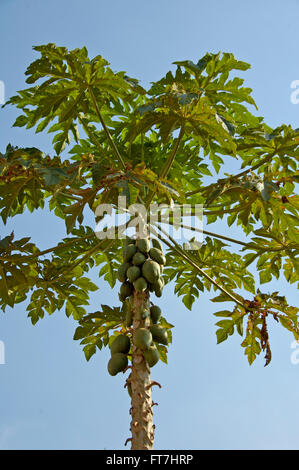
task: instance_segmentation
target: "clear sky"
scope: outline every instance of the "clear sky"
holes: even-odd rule
[[[31,46],[52,42],[70,48],[86,46],[91,57],[100,54],[109,61],[114,70],[125,70],[144,85],[161,77],[170,69],[172,61],[188,59],[196,61],[207,52],[232,51],[237,58],[250,63],[253,67],[243,75],[259,107],[259,112],[272,127],[284,122],[299,128],[299,106],[290,103],[291,81],[299,79],[298,37],[299,3],[295,0],[278,1],[256,0],[249,2],[212,0],[205,2],[198,0],[107,1],[95,0],[0,0],[0,78],[5,84],[7,98],[25,86],[24,70],[37,57]],[[240,346],[241,338],[236,336],[217,346],[213,313],[223,307],[210,303],[208,294],[202,295],[189,313],[173,293],[173,285],[169,285],[159,302],[167,319],[176,325],[169,353],[169,365],[159,364],[152,370],[152,377],[163,385],[161,390],[154,389],[156,433],[155,449],[299,449],[298,419],[299,366],[291,363],[291,335],[276,324],[271,327],[273,362],[265,369],[262,355],[250,368]],[[78,342],[72,340],[76,323],[59,312],[41,321],[34,328],[26,317],[26,304],[21,304],[0,315],[0,340],[5,342],[6,364],[0,366],[0,449],[122,449],[129,432],[129,398],[124,386],[124,376],[109,377],[106,369],[109,351],[98,352],[87,364]],[[53,214],[38,211],[32,214],[27,213],[0,225],[0,238],[14,230],[16,238],[32,235],[32,239],[42,248],[53,246],[65,233],[64,222],[55,220]],[[21,146],[34,146],[51,153],[51,137],[11,127],[17,111],[10,107],[0,111],[0,151],[4,151],[8,142]],[[101,289],[93,295],[90,311],[95,311],[101,303],[117,305],[117,292],[93,276]],[[265,290],[280,289],[294,306],[298,301],[298,291],[281,280]]]

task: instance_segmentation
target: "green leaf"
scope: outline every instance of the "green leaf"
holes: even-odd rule
[[[218,234],[208,233],[199,249],[186,250],[185,240],[178,245],[166,234],[167,262],[162,276],[166,283],[173,281],[175,292],[190,311],[206,290],[213,293],[212,302],[234,302],[235,309],[217,312],[217,342],[221,343],[236,331],[243,339],[242,345],[250,365],[261,351],[266,351],[266,365],[271,358],[266,320],[271,316],[298,339],[298,308],[288,305],[286,298],[277,292],[265,294],[255,289],[254,275],[247,268],[255,261],[261,283],[271,282],[273,275],[278,279],[282,271],[288,283],[299,283],[299,253],[298,232],[299,198],[295,193],[298,185],[299,131],[285,124],[272,129],[262,118],[251,113],[250,107],[255,105],[250,90],[236,71],[249,69],[249,65],[237,59],[230,53],[208,53],[196,62],[184,60],[175,63],[177,68],[152,84],[147,93],[135,79],[122,72],[114,72],[99,54],[91,60],[85,47],[72,50],[51,43],[34,47],[38,57],[26,70],[27,88],[19,92],[6,103],[16,107],[20,113],[14,126],[53,134],[53,155],[49,157],[35,147],[19,148],[8,145],[4,154],[0,153],[0,213],[4,224],[9,217],[44,208],[47,202],[53,213],[64,220],[68,235],[55,247],[40,251],[28,238],[15,241],[13,235],[0,239],[0,300],[2,311],[28,299],[27,314],[34,324],[46,315],[62,309],[79,324],[73,337],[82,344],[87,361],[97,351],[108,345],[125,327],[125,308],[103,305],[99,311],[87,314],[91,294],[98,288],[85,274],[92,268],[113,288],[116,284],[117,269],[122,262],[122,244],[120,240],[98,241],[92,228],[83,225],[97,204],[109,203],[117,211],[118,196],[126,196],[128,204],[153,202],[158,205],[190,204],[192,217],[196,203],[204,207],[204,224],[216,223],[221,228]],[[163,317],[161,322],[172,342],[171,324]],[[167,348],[159,345],[160,359],[167,363]],[[240,229],[245,237],[237,240],[228,232]],[[71,144],[70,159],[57,156]],[[233,157],[240,168],[228,167],[228,158]],[[244,298],[239,293],[242,288],[250,294]],[[170,215],[169,225],[174,225],[174,217]],[[167,177],[162,178],[166,166],[168,170]]]
[[[83,349],[85,356],[86,360],[89,361],[92,356],[96,353],[96,345],[92,344],[87,344]]]
[[[159,353],[159,357],[162,362],[166,364],[168,363],[167,358],[167,354],[168,350],[167,350],[166,346],[156,343],[156,347],[157,347]]]

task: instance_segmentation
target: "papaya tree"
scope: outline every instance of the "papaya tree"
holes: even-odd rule
[[[131,449],[153,449],[154,436],[152,387],[158,383],[151,379],[150,370],[160,360],[166,362],[173,325],[167,321],[158,305],[164,287],[171,282],[177,295],[189,310],[203,291],[214,292],[212,302],[231,302],[232,308],[215,312],[217,343],[222,342],[235,332],[241,336],[241,345],[250,365],[261,352],[265,357],[265,366],[272,360],[267,322],[273,319],[299,339],[298,308],[290,306],[282,293],[264,291],[261,285],[283,276],[291,284],[299,280],[298,208],[299,199],[295,192],[298,179],[299,131],[286,124],[272,129],[257,112],[250,88],[245,87],[237,71],[246,71],[250,65],[237,59],[230,53],[207,54],[196,63],[188,60],[175,62],[175,68],[146,90],[124,72],[114,72],[100,55],[90,60],[86,48],[70,50],[50,44],[33,48],[40,55],[26,70],[28,88],[20,91],[7,102],[21,110],[13,126],[53,133],[53,148],[50,156],[35,147],[19,148],[9,144],[0,158],[0,208],[3,224],[8,218],[24,212],[47,208],[65,221],[66,235],[56,246],[41,251],[28,237],[19,239],[15,233],[7,234],[0,240],[0,290],[2,311],[26,300],[28,316],[34,325],[47,314],[63,309],[79,323],[73,339],[80,340],[87,360],[104,347],[111,347],[107,374],[124,373],[124,384],[131,397]],[[96,312],[89,312],[89,297],[98,287],[87,275],[94,270],[107,281],[107,290],[118,286],[114,305],[104,305]],[[202,208],[203,226],[187,225],[173,216],[173,207],[188,207],[190,217],[195,216],[196,207]],[[104,225],[105,216],[97,209],[108,206],[116,213],[117,237],[113,226]],[[188,242],[178,239],[171,229],[183,227],[195,236]],[[166,207],[168,231],[163,217],[149,218],[151,209]],[[206,229],[207,224],[225,225],[217,233]],[[241,240],[230,235],[230,228],[239,230]],[[86,220],[92,215],[95,225],[90,227]],[[195,242],[198,234],[204,235],[202,243]],[[103,225],[100,231],[95,230],[96,222]],[[126,221],[120,224],[118,217],[125,216]],[[248,268],[259,273],[259,280]],[[119,209],[120,198],[126,203]]]

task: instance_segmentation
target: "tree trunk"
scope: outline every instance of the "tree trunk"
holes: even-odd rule
[[[133,344],[132,353],[132,371],[129,378],[132,392],[131,409],[132,422],[131,420],[132,443],[131,450],[150,450],[153,448],[154,438],[153,412],[152,409],[152,395],[150,375],[150,369],[144,358],[142,350],[138,349]],[[148,328],[150,324],[149,316],[143,320],[141,315],[144,310],[149,310],[149,292],[138,292],[134,291],[132,306],[133,314],[133,333],[138,328]]]

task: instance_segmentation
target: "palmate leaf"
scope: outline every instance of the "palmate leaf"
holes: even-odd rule
[[[209,141],[214,139],[226,148],[229,153],[235,154],[235,145],[230,135],[233,124],[224,125],[224,121],[228,123],[228,120],[220,116],[207,97],[202,95],[202,90],[196,89],[196,93],[184,93],[184,82],[182,83],[173,81],[171,85],[166,85],[163,93],[159,97],[149,101],[136,110],[135,118],[126,125],[127,131],[126,138],[130,141],[134,141],[140,133],[145,133],[156,126],[163,143],[166,143],[174,131],[184,125],[185,133],[188,137],[196,136],[200,143],[205,147]]]
[[[80,192],[81,198],[78,202],[76,202],[69,206],[65,207],[63,211],[65,215],[65,221],[67,230],[67,234],[71,232],[75,226],[77,221],[81,225],[83,221],[83,212],[86,205],[88,204],[89,207],[92,208],[95,198],[97,194],[97,190],[91,189],[93,188],[89,188]]]
[[[6,223],[7,218],[24,212],[26,207],[31,212],[36,209],[44,207],[45,201],[51,196],[56,197],[59,192],[63,190],[68,191],[76,178],[82,164],[72,163],[66,160],[62,162],[59,157],[50,158],[35,148],[21,148],[13,147],[9,145],[6,150],[5,154],[0,156],[0,205],[1,215],[4,223]],[[71,199],[64,198],[65,204],[69,204]],[[81,185],[85,184],[84,178],[81,178]],[[72,197],[72,188],[70,193],[70,198]]]
[[[33,290],[29,304],[27,308],[28,316],[34,325],[39,319],[43,318],[45,313],[52,314],[57,310],[61,310],[64,306],[67,317],[71,316],[76,320],[80,320],[86,313],[85,306],[89,305],[89,292],[93,292],[99,288],[87,278],[81,276],[75,279],[72,279],[73,275],[68,277],[65,273],[64,278],[60,277],[55,282],[55,278],[49,281],[44,281],[42,278],[36,279],[35,285],[31,286]],[[37,290],[33,288],[37,286]]]
[[[24,301],[29,290],[34,283],[38,273],[36,260],[30,257],[38,251],[37,247],[33,243],[29,243],[30,238],[23,238],[19,240],[14,240],[13,232],[11,235],[6,237],[0,241],[0,301],[1,307],[4,311],[7,305],[12,307],[17,303]],[[18,254],[14,253],[16,250]]]
[[[80,344],[84,345],[83,349],[87,360],[89,360],[96,351],[96,347],[101,350],[103,346],[107,346],[116,329],[121,328],[125,320],[125,312],[118,307],[112,308],[106,305],[102,305],[102,310],[86,315],[79,321],[79,325],[76,330],[74,336],[74,340],[81,340]]]
[[[244,318],[249,312],[243,311],[236,307],[232,312],[225,310],[214,313],[215,316],[220,317],[224,317],[225,319],[219,321],[215,324],[220,328],[216,330],[217,341],[218,344],[228,339],[229,336],[233,335],[235,328],[241,337],[244,334],[243,329]],[[245,349],[245,353],[247,356],[249,364],[252,364],[256,357],[261,351],[261,330],[257,327],[263,322],[258,316],[250,315],[247,321],[247,325],[245,337],[241,344]]]
[[[194,302],[199,296],[199,292],[204,290],[204,286],[199,278],[197,272],[192,271],[187,269],[188,271],[187,273],[182,270],[175,275],[177,276],[175,288],[175,292],[178,296],[182,296],[182,300],[185,305],[190,311]]]
[[[0,207],[2,220],[5,224],[8,217],[23,212],[25,205],[31,211],[44,206],[44,192],[43,181],[34,169],[34,166],[30,162],[30,158],[37,165],[41,158],[41,153],[36,149],[18,149],[8,146],[5,154],[0,156],[1,167],[0,168]]]
[[[61,309],[62,305],[60,300],[58,300],[53,290],[46,288],[37,288],[33,293],[31,297],[30,302],[27,308],[28,313],[28,317],[30,318],[33,325],[37,323],[38,320],[44,318],[45,312],[51,315],[58,309]]]
[[[166,364],[168,363],[167,356],[168,351],[167,347],[161,344],[156,344],[157,349],[159,354],[159,358],[162,362]]]
[[[225,340],[234,333],[234,328],[236,325],[239,335],[244,336],[243,329],[244,318],[247,317],[247,324],[245,337],[241,344],[244,349],[250,365],[262,351],[265,351],[265,366],[270,363],[272,356],[269,342],[269,338],[267,324],[267,317],[272,316],[275,321],[278,322],[289,331],[293,333],[295,339],[299,340],[299,308],[288,305],[285,297],[278,295],[278,291],[271,294],[262,293],[258,288],[256,295],[252,301],[246,301],[244,308],[235,307],[233,311],[224,310],[213,314],[218,317],[226,318],[215,324],[220,327],[216,332],[218,343]],[[229,300],[223,297],[222,301]]]
[[[225,244],[219,240],[213,239],[206,237],[205,242],[198,251],[192,252],[192,260],[211,277],[220,281],[222,285],[230,289],[230,291],[243,287],[249,292],[254,293],[255,291],[254,279],[252,275],[246,268],[241,256],[224,249]],[[205,289],[211,290],[212,286],[211,282],[207,279],[203,277],[193,268],[189,266],[184,261],[179,259],[174,251],[169,251],[167,255],[167,266],[163,274],[168,283],[175,278],[175,293],[183,296],[183,301],[186,307],[191,310],[192,306],[200,291],[204,292]]]
[[[256,266],[260,273],[260,283],[270,282],[273,276],[277,278],[283,273],[288,282],[293,283],[299,280],[299,268],[298,264],[299,248],[297,230],[290,225],[295,221],[290,222],[289,230],[292,229],[295,233],[293,238],[289,237],[286,231],[279,225],[279,229],[273,228],[265,230],[264,228],[255,231],[256,237],[252,237],[252,241],[241,250],[246,251],[254,251],[254,253],[245,254],[244,258],[246,266],[256,260]]]
[[[243,161],[243,167],[249,164],[254,165],[258,164],[260,173],[267,169],[274,173],[277,171],[291,175],[297,170],[298,154],[298,137],[299,133],[298,129],[292,129],[291,126],[282,125],[274,129],[261,123],[258,127],[244,129],[242,133],[242,137],[238,142],[238,151]]]
[[[218,344],[224,341],[228,338],[228,336],[233,334],[235,325],[234,321],[232,320],[224,319],[226,320],[221,320],[215,324],[220,327],[219,328],[216,332],[217,340],[217,344]]]
[[[299,308],[289,305],[285,297],[286,296],[280,296],[278,292],[268,293],[263,293],[258,290],[256,298],[260,304],[268,313],[273,315],[274,319],[277,321],[279,320],[283,327],[292,332],[296,341],[299,339]]]
[[[117,279],[116,276],[117,272],[116,267],[117,266],[116,261],[113,256],[112,256],[108,253],[104,253],[98,256],[97,256],[96,260],[97,264],[103,264],[99,272],[99,277],[103,276],[106,281],[108,282],[112,289],[114,287]]]
[[[235,130],[232,118],[236,114],[231,105],[236,102],[239,103],[244,101],[251,104],[256,105],[250,95],[251,89],[241,87],[243,80],[236,78],[227,83],[228,73],[234,69],[239,69],[246,70],[250,65],[236,60],[232,54],[223,54],[220,59],[220,54],[208,54],[196,64],[190,61],[173,62],[178,66],[174,76],[170,71],[159,81],[154,83],[152,87],[149,91],[150,95],[154,96],[154,100],[142,107],[142,113],[146,112],[153,113],[163,102],[166,95],[176,99],[178,104],[182,106],[185,112],[184,116],[188,115],[194,104],[202,106],[202,110],[208,111],[210,107],[215,120],[213,126],[220,124],[214,128],[227,139],[229,139],[228,134]],[[212,127],[206,130],[216,137]],[[226,107],[225,115],[222,114]],[[219,101],[223,103],[220,106]],[[223,134],[223,130],[227,133]]]
[[[298,281],[298,197],[295,193],[298,181],[299,131],[283,125],[273,129],[246,108],[255,107],[250,88],[245,87],[243,79],[235,76],[237,70],[247,70],[249,65],[236,59],[232,54],[207,54],[196,63],[189,61],[176,62],[177,69],[151,85],[147,95],[136,81],[123,72],[115,73],[101,55],[89,60],[86,48],[70,50],[50,44],[34,48],[41,56],[28,67],[26,74],[29,88],[21,91],[8,102],[21,110],[14,126],[53,133],[54,153],[59,154],[69,144],[75,143],[70,152],[70,159],[46,156],[37,149],[18,149],[9,147],[4,155],[0,154],[0,210],[4,223],[10,216],[43,207],[46,201],[55,214],[65,220],[68,235],[57,246],[42,252],[28,240],[16,241],[9,235],[0,240],[0,293],[1,307],[12,306],[29,298],[28,314],[34,324],[44,316],[62,308],[79,323],[74,337],[82,342],[86,360],[124,330],[125,308],[102,306],[101,311],[87,314],[89,296],[96,288],[86,275],[93,267],[113,288],[117,269],[122,260],[123,243],[119,240],[98,240],[92,228],[83,226],[86,209],[95,210],[98,204],[109,203],[116,209],[119,195],[126,196],[128,203],[142,202],[202,204],[204,208],[204,223],[227,221],[227,227],[220,233],[206,238],[200,250],[183,251],[168,237],[167,265],[163,273],[166,283],[174,279],[175,291],[188,309],[194,308],[195,301],[205,290],[217,292],[211,302],[233,302],[238,306],[232,311],[218,311],[217,339],[220,343],[236,331],[244,338],[242,344],[250,364],[261,350],[266,354],[266,365],[272,360],[266,323],[271,316],[298,339],[298,308],[289,306],[279,293],[265,294],[255,290],[254,279],[248,268],[254,261],[260,274],[260,283],[266,283],[283,273],[290,284]],[[233,224],[252,236],[248,243],[232,239],[225,231]],[[238,174],[227,174],[225,168],[228,157],[233,157],[240,165]],[[236,292],[243,288],[254,297],[249,301]],[[160,346],[159,353],[162,361],[167,362],[167,348]],[[162,318],[171,343],[171,326]],[[233,251],[232,244],[243,247],[239,255]],[[86,138],[79,138],[78,128],[86,133]],[[215,173],[221,172],[222,177],[216,181]]]
[[[90,61],[86,48],[76,49],[69,51],[63,47],[58,47],[53,43],[43,46],[37,46],[33,49],[40,53],[41,57],[31,64],[26,71],[27,83],[32,84],[40,80],[44,80],[41,84],[21,91],[6,103],[15,105],[25,113],[18,117],[14,125],[27,128],[36,127],[36,132],[41,132],[52,122],[58,120],[48,131],[56,133],[53,139],[54,148],[57,154],[61,153],[64,149],[66,144],[71,142],[71,133],[78,142],[78,129],[75,123],[81,114],[89,113],[92,106],[90,91],[92,89],[97,102],[106,108],[110,100],[130,99],[130,93],[143,93],[142,87],[138,86],[137,80],[128,78],[124,72],[115,73],[108,67],[109,63],[99,55]],[[92,120],[95,120],[95,114],[91,114]]]
[[[256,358],[256,356],[260,354],[261,350],[260,342],[261,340],[261,331],[258,327],[263,321],[259,318],[255,318],[253,317],[248,320],[246,331],[246,335],[244,340],[240,345],[245,348],[245,355],[247,355],[248,361],[250,365],[253,363]]]
[[[94,291],[98,288],[88,278],[83,276],[83,268],[75,265],[73,269],[67,262],[82,256],[82,248],[88,251],[92,242],[86,244],[85,237],[79,237],[76,247],[76,237],[72,241],[72,246],[69,239],[55,248],[57,256],[50,259],[39,259],[39,251],[35,245],[29,242],[28,237],[14,242],[12,236],[4,238],[0,252],[0,281],[2,288],[0,292],[1,304],[3,310],[7,304],[11,306],[26,299],[27,294],[32,290],[31,300],[27,308],[29,317],[34,324],[47,313],[51,314],[65,306],[67,316],[71,315],[78,320],[85,312],[84,306],[89,304],[89,293]],[[87,232],[87,238],[91,239],[90,233]]]
[[[175,187],[168,180],[164,178],[159,178],[157,174],[150,169],[146,167],[144,163],[140,165],[136,165],[132,170],[127,173],[128,180],[143,192],[148,192],[148,190],[154,190],[156,194],[158,199],[166,197],[169,202],[173,200],[182,200],[183,195],[180,187],[180,183],[178,182]]]

